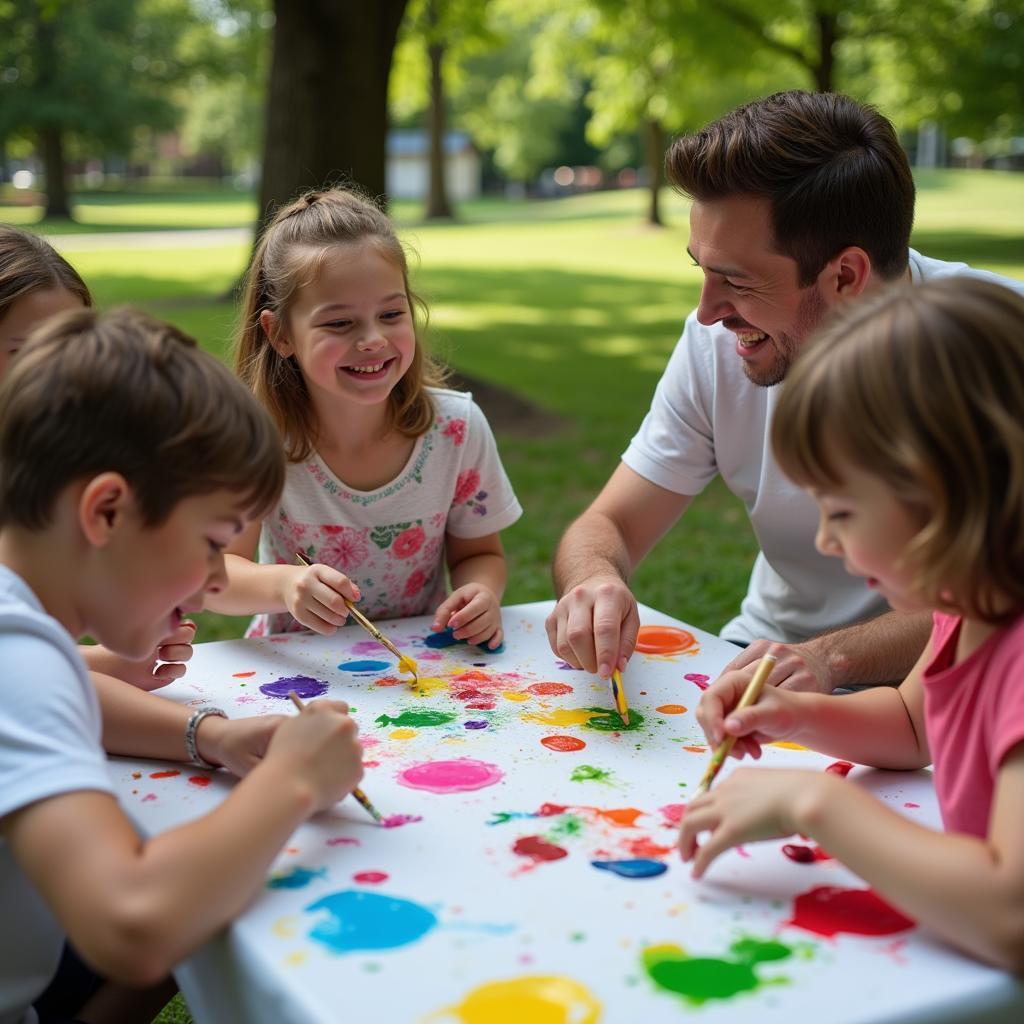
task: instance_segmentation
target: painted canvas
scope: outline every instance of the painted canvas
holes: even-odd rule
[[[585,1024],[625,1022],[941,1019],[951,1009],[1010,990],[1010,980],[957,954],[924,931],[814,845],[798,838],[740,848],[722,857],[703,882],[695,883],[674,849],[678,824],[710,756],[693,713],[703,689],[736,650],[718,639],[643,607],[640,645],[623,678],[631,707],[628,727],[616,714],[608,685],[559,661],[549,650],[543,625],[549,603],[505,609],[505,647],[494,654],[430,632],[427,618],[380,624],[388,637],[418,665],[419,687],[413,690],[391,654],[354,626],[331,638],[303,635],[199,645],[186,678],[161,692],[186,704],[217,703],[234,716],[296,712],[287,698],[292,689],[308,702],[326,696],[349,701],[367,753],[363,790],[386,817],[380,827],[351,799],[299,829],[275,864],[260,898],[228,933],[193,959],[179,978],[197,1020],[430,1022],[434,1024]],[[190,819],[220,801],[232,783],[222,774],[119,759],[113,763],[123,801],[143,829],[152,833]],[[939,822],[929,773],[882,773],[854,767],[853,776],[907,816],[932,824]],[[852,767],[787,744],[770,745],[762,763],[844,772]]]

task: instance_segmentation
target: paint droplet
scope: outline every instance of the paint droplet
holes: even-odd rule
[[[920,807],[920,805],[916,803],[912,802],[906,802],[903,806],[910,809],[916,809]]]
[[[886,935],[898,933],[915,927],[915,922],[885,902],[872,889],[846,889],[822,886],[801,894],[795,899],[793,917],[787,924],[827,937],[842,933],[865,935]]]
[[[386,669],[390,666],[388,662],[376,660],[354,660],[341,663],[336,667],[342,670],[355,673],[378,672]]]
[[[164,779],[178,776],[182,773],[178,770],[165,770],[161,771],[150,773],[149,777],[153,779]]]
[[[254,671],[247,671],[241,672],[233,673],[233,678],[249,678],[255,675],[257,673]]]
[[[540,836],[535,835],[520,838],[513,844],[512,849],[516,855],[528,858],[535,863],[549,862],[567,857],[569,852],[564,848],[548,842]]]
[[[558,696],[567,694],[573,692],[573,687],[564,683],[552,682],[544,682],[531,685],[526,688],[528,692],[541,696]]]
[[[656,707],[656,710],[660,713],[668,715],[674,715],[686,713],[688,707],[676,704],[667,704]]]
[[[418,734],[416,729],[402,728],[404,729],[396,729],[389,734],[389,739],[400,740],[407,740],[414,737]]]
[[[260,692],[267,696],[280,699],[288,699],[290,691],[294,691],[300,698],[309,699],[325,694],[329,688],[328,682],[303,675],[284,677],[270,683],[262,684],[259,688]]]
[[[543,737],[540,741],[541,744],[551,750],[561,752],[572,752],[584,749],[587,745],[584,741],[574,737],[561,735]]]
[[[141,778],[142,777],[142,773],[138,771],[133,771],[131,774],[132,778],[137,779]]]
[[[847,776],[854,766],[851,762],[843,760],[838,760],[829,765],[825,769],[826,772],[838,775],[843,777]]]
[[[196,775],[188,777],[188,783],[199,788],[205,788],[209,786],[211,781],[210,776],[202,775]]]
[[[664,655],[680,653],[694,646],[696,642],[692,634],[685,630],[676,627],[666,626],[642,626],[639,630],[635,649],[641,653],[658,654]]]
[[[358,883],[367,884],[379,884],[389,879],[388,873],[378,871],[364,871],[353,874],[353,880]]]
[[[832,860],[831,856],[818,846],[808,846],[801,844],[786,844],[781,848],[784,855],[795,862],[806,864],[822,861]]]
[[[590,861],[593,867],[610,872],[624,878],[634,879],[655,877],[664,873],[668,870],[667,865],[660,861],[644,858],[609,861],[602,861],[598,860]]]
[[[592,781],[607,784],[609,784],[612,776],[612,772],[590,765],[578,765],[573,770],[570,777],[571,781],[578,782]]]
[[[529,700],[529,695],[520,691],[506,691],[501,695],[507,700],[519,703]]]
[[[710,682],[710,677],[704,674],[698,673],[689,673],[684,676],[684,679],[693,683],[702,691],[708,690]]]
[[[267,882],[267,887],[273,889],[295,889],[302,888],[310,884],[316,878],[326,878],[327,872],[326,868],[313,869],[296,865],[287,871],[271,875]]]
[[[570,978],[559,976],[525,976],[513,979],[489,982],[474,989],[458,1005],[446,1007],[428,1019],[454,1018],[461,1024],[520,1024],[526,1020],[538,1024],[597,1024],[603,1007],[583,985]]]
[[[425,762],[413,766],[398,774],[398,782],[407,787],[442,794],[471,791],[494,785],[503,778],[504,773],[495,765],[470,758]]]
[[[687,804],[679,804],[671,804],[665,805],[659,808],[660,813],[664,816],[663,827],[674,827],[681,824]]]
[[[477,730],[486,729],[489,723],[485,720],[473,720],[464,722],[464,729]]]
[[[684,745],[683,748],[686,751],[691,753],[702,754],[707,751],[707,747],[698,745]]]
[[[396,814],[397,815],[387,816],[380,822],[380,826],[387,829],[401,827],[408,824],[420,822],[423,820],[421,816],[416,815]]]
[[[347,837],[329,837],[326,841],[326,845],[331,847],[341,845],[360,845],[360,841],[358,839]]]
[[[307,912],[323,912],[327,915],[310,930],[309,936],[335,953],[341,954],[358,950],[373,950],[397,948],[419,940],[438,924],[434,913],[426,907],[414,902],[359,890],[347,890],[330,894],[306,907]]]
[[[449,723],[457,717],[455,713],[429,709],[408,709],[400,712],[397,716],[381,715],[375,719],[375,723],[382,726],[393,725],[403,727],[419,728],[440,726]]]

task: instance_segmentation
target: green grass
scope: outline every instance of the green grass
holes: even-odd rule
[[[539,203],[484,200],[464,206],[456,224],[419,224],[417,206],[399,203],[394,212],[404,238],[415,250],[413,285],[432,305],[430,343],[458,369],[516,393],[566,419],[566,431],[538,439],[498,435],[502,456],[527,515],[504,535],[510,565],[508,603],[550,598],[549,561],[561,530],[582,510],[607,478],[640,421],[684,319],[698,298],[699,274],[685,257],[686,204],[666,193],[667,229],[649,229],[640,224],[645,198],[641,192],[613,192]],[[85,249],[68,244],[67,254],[93,288],[101,306],[130,302],[180,324],[221,357],[228,351],[233,319],[232,304],[223,298],[245,264],[248,246],[240,243],[199,249],[134,248],[128,239],[123,248]],[[638,571],[633,587],[641,601],[713,631],[736,611],[756,548],[742,506],[717,482],[694,505]],[[1024,175],[968,172],[931,172],[920,177],[914,245],[933,257],[964,261],[1024,280]],[[250,224],[256,208],[250,198],[229,193],[193,191],[183,196],[89,194],[78,203],[76,232],[141,230],[159,227],[232,227]],[[243,621],[204,617],[201,639],[240,635]],[[189,1020],[180,1000],[160,1018],[163,1024]],[[26,224],[40,215],[37,207],[16,207],[17,222]],[[51,235],[68,230],[64,224],[39,227]],[[0,220],[10,220],[11,207],[0,206]]]

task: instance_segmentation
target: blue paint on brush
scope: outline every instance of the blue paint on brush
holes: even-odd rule
[[[635,879],[655,877],[664,873],[668,870],[667,865],[662,862],[651,859],[625,859],[627,860],[603,861],[590,861],[593,867],[610,872],[627,879]]]
[[[333,953],[342,954],[359,950],[393,949],[410,944],[420,939],[437,926],[438,920],[435,914],[425,906],[411,901],[359,890],[346,890],[330,894],[305,907],[306,912],[324,911],[326,916],[309,931],[309,937],[320,943]]]

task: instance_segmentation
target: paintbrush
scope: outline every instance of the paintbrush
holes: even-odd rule
[[[367,812],[378,824],[383,822],[383,817],[361,789],[357,787],[352,790],[351,795]],[[288,695],[297,708],[301,713],[305,708],[305,704],[295,691],[291,690]]]
[[[777,660],[775,655],[764,655],[758,665],[739,702],[732,711],[737,711],[756,703],[767,679]],[[707,792],[736,741],[737,737],[730,734],[717,746],[697,789],[695,796],[700,796]]]
[[[409,672],[413,676],[412,685],[417,687],[418,681],[417,665],[415,661],[402,653],[395,644],[382,634],[379,629],[356,608],[353,602],[343,596],[345,605],[356,622],[361,626],[376,640],[390,651],[399,661],[399,671]],[[310,562],[301,551],[296,551],[296,559],[303,565],[307,567],[312,566]]]
[[[620,670],[616,669],[612,671],[611,678],[612,693],[616,708],[624,724],[628,726],[630,721],[628,707],[621,675]]]

